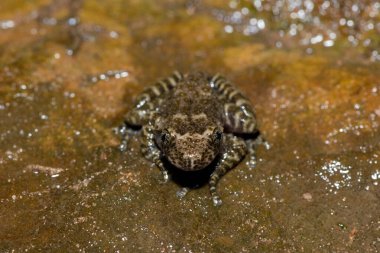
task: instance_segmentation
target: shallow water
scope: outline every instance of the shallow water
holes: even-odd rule
[[[0,8],[0,252],[40,251],[127,252],[380,252],[380,71],[380,1],[226,1],[215,0],[199,1],[122,1],[25,1],[1,0]],[[173,182],[163,185],[159,184],[159,171],[139,154],[139,137],[134,139],[129,150],[123,154],[117,149],[121,138],[113,131],[123,120],[123,116],[131,107],[133,97],[158,78],[166,76],[176,69],[185,72],[202,69],[211,73],[220,72],[237,85],[250,99],[255,108],[261,131],[270,144],[270,150],[261,145],[257,150],[258,162],[254,169],[244,161],[221,180],[218,190],[224,202],[221,207],[213,207],[206,185],[192,191],[181,201],[175,194],[179,186]]]

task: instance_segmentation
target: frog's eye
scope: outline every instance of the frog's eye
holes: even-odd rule
[[[168,143],[170,140],[170,136],[171,138],[169,131],[165,129],[166,130],[163,130],[161,134],[160,139],[162,143]]]
[[[215,142],[219,142],[221,141],[223,136],[223,132],[219,129],[215,129],[213,133],[213,139]]]

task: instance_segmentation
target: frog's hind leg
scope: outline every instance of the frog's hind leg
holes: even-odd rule
[[[133,108],[127,114],[125,118],[125,122],[129,125],[136,126],[141,126],[147,123],[153,114],[164,94],[166,94],[176,86],[178,82],[184,78],[183,74],[177,71],[175,71],[172,75],[164,79],[158,81],[154,84],[143,91],[142,94],[137,97]]]
[[[209,183],[210,192],[212,197],[213,203],[216,206],[221,205],[222,201],[217,193],[216,188],[218,182],[223,175],[233,168],[243,159],[247,152],[246,144],[243,139],[232,135],[233,134],[228,134],[223,138],[225,138],[224,142],[226,147],[224,151],[222,152],[221,157],[216,167],[215,171],[211,174],[210,178]]]
[[[169,179],[169,174],[167,169],[165,168],[161,158],[161,154],[154,140],[154,132],[153,127],[151,123],[146,124],[142,129],[142,138],[141,151],[145,158],[155,163],[156,166],[160,169],[162,176],[162,183],[166,183]]]
[[[226,101],[224,105],[225,123],[225,127],[227,131],[235,133],[248,134],[254,134],[257,130],[257,124],[255,114],[250,103],[247,98],[242,95],[242,93],[223,77],[218,74],[210,78],[210,86],[215,90],[216,90],[221,100]]]
[[[270,143],[260,134],[254,139],[246,139],[245,141],[247,146],[248,154],[248,158],[246,163],[249,168],[255,168],[257,163],[256,154],[257,147],[261,145],[267,150],[269,150],[271,147]]]

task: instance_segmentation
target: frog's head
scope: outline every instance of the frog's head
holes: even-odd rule
[[[182,134],[180,134],[171,129],[167,129],[160,131],[156,134],[156,143],[163,153],[169,162],[178,168],[185,171],[194,171],[203,169],[213,161],[220,152],[223,140],[223,130],[219,127],[210,127],[202,133],[193,133],[189,132]]]

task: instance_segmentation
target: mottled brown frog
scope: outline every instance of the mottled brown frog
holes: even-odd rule
[[[252,107],[249,102],[238,89],[220,75],[209,76],[200,72],[185,75],[176,71],[170,76],[161,80],[146,89],[142,94],[137,97],[133,108],[125,117],[126,126],[142,126],[142,132],[141,151],[145,157],[155,163],[162,173],[164,182],[168,181],[169,177],[168,171],[164,164],[163,159],[165,159],[180,170],[189,171],[201,170],[215,162],[215,168],[211,174],[209,184],[211,194],[214,205],[221,205],[221,200],[216,191],[216,186],[220,178],[228,171],[236,166],[248,153],[254,156],[254,147],[252,140],[246,140],[239,136],[243,134],[254,134],[257,130],[256,118]],[[188,190],[184,189],[178,193],[182,197]]]

